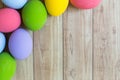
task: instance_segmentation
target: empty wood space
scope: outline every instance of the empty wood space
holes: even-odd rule
[[[63,15],[58,17],[48,16],[48,19],[46,24],[42,30],[35,32],[30,32],[33,38],[34,46],[33,52],[31,56],[26,60],[22,61],[17,61],[17,71],[15,76],[12,80],[120,80],[120,0],[103,0],[101,4],[97,8],[89,10],[83,10],[77,9],[70,5],[67,10]],[[0,3],[0,7],[2,8],[4,4]]]

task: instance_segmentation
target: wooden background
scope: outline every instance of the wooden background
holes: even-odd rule
[[[103,0],[102,4],[96,8],[91,10],[79,10],[71,6],[70,5],[68,9],[62,16],[58,17],[55,17],[49,16],[46,24],[44,28],[41,30],[37,32],[31,33],[33,37],[34,44],[34,48],[33,53],[27,60],[21,61],[17,61],[17,71],[15,76],[13,80],[120,80],[120,0]],[[0,8],[4,5],[0,4]]]

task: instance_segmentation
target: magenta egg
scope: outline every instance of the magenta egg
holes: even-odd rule
[[[32,52],[33,46],[33,42],[31,36],[27,30],[21,28],[19,29],[18,29],[14,32],[12,33],[9,39],[9,43],[8,44],[9,50],[13,57],[18,60],[22,60],[27,58]]]
[[[102,0],[70,0],[71,4],[76,7],[82,9],[89,9],[94,8],[99,5]]]
[[[20,26],[21,22],[21,18],[19,12],[13,9],[9,8],[3,8],[1,9],[0,10],[0,32],[2,32],[6,33],[11,32],[15,30]]]

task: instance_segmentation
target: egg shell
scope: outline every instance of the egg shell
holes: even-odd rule
[[[6,33],[11,32],[15,30],[20,26],[21,22],[20,14],[15,10],[10,8],[4,8],[0,9],[0,32],[2,32]]]
[[[102,0],[70,0],[71,4],[76,7],[82,9],[89,9],[94,8],[99,5]]]
[[[30,0],[32,1],[28,1],[28,2],[25,6],[22,11],[22,16],[23,22],[26,26],[27,28],[34,31],[38,30],[42,28],[46,22],[47,18],[47,12],[44,5],[43,4],[43,3],[38,0]]]
[[[49,14],[53,16],[58,16],[64,13],[68,6],[69,0],[45,0],[45,4]]]
[[[12,56],[18,60],[22,60],[27,58],[31,53],[33,48],[33,44],[32,39],[29,33],[29,32],[24,29],[20,28],[21,29],[18,29],[14,32],[11,34],[8,45],[10,53],[12,54]]]
[[[20,9],[26,4],[27,0],[2,0],[3,3],[7,6],[14,9]]]
[[[6,42],[6,39],[3,33],[0,32],[0,53],[4,50]]]
[[[1,55],[0,53],[0,80],[11,80],[14,75],[16,71],[16,61],[12,56],[11,57],[9,53],[5,52],[4,51]]]

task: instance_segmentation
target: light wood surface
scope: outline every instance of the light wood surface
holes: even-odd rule
[[[101,4],[97,8],[89,10],[81,10],[77,9],[70,5],[67,10],[62,16],[56,17],[48,16],[48,19],[46,24],[42,30],[35,32],[34,33],[30,32],[32,37],[33,37],[34,47],[32,54],[29,58],[23,61],[17,61],[17,70],[16,74],[13,79],[14,80],[120,80],[120,0],[103,0]],[[4,6],[0,1],[0,6],[1,8]]]

